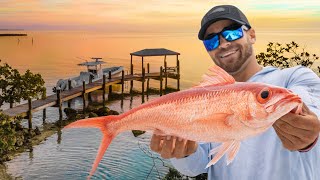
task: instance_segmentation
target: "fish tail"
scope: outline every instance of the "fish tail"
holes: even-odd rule
[[[91,118],[85,119],[74,122],[64,127],[64,129],[73,128],[99,128],[101,131],[103,135],[97,155],[95,160],[92,166],[92,168],[89,174],[88,179],[93,175],[100,162],[103,157],[104,154],[108,147],[111,143],[114,137],[118,134],[116,129],[109,123],[111,123],[120,119],[120,117],[118,116],[103,116],[105,117],[101,117]]]

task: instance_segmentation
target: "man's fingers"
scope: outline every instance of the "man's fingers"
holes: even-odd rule
[[[285,122],[295,127],[299,127],[299,128],[307,130],[310,129],[307,127],[310,127],[310,123],[311,123],[313,122],[309,122],[305,120],[301,120],[301,119],[307,117],[305,116],[292,113],[289,113],[285,115],[280,118],[280,120]]]
[[[186,150],[186,155],[188,155],[192,154],[196,151],[198,144],[194,141],[189,141],[191,140],[187,141]]]
[[[175,137],[169,136],[165,136],[167,137],[163,140],[163,144],[161,152],[161,157],[165,159],[171,158],[172,156],[173,151],[174,147]]]
[[[160,136],[153,134],[153,135],[150,142],[150,146],[151,150],[156,152],[160,154],[162,158],[168,159],[169,158],[182,158],[191,154],[195,152],[198,146],[196,142],[172,136]]]
[[[281,140],[284,147],[289,150],[297,150],[303,148],[301,147],[296,147],[296,145],[295,145],[297,141],[301,141],[300,139],[296,137],[286,133],[279,128],[279,127],[275,125],[274,127],[276,132],[278,136]]]
[[[182,158],[186,156],[186,146],[187,140],[180,138],[176,138],[175,149],[174,147],[173,156],[176,158]]]
[[[301,128],[299,129],[311,130],[313,131],[315,127],[319,127],[319,121],[316,115],[311,111],[310,111],[308,107],[304,104],[303,107],[303,114],[301,115],[293,113],[289,113],[281,117],[280,120],[284,121],[293,126],[296,127]]]
[[[281,131],[286,133],[287,134],[294,136],[304,141],[308,140],[311,136],[313,136],[312,132],[308,130],[297,128],[299,127],[295,127],[285,121],[279,120],[281,121],[276,121],[274,124],[274,126],[277,126]]]
[[[150,146],[150,148],[151,150],[156,152],[160,153],[162,148],[161,145],[161,139],[162,137],[155,134],[154,133],[151,139]]]
[[[275,131],[281,141],[283,146],[287,149],[289,150],[293,150],[293,145],[291,141],[287,139],[284,135],[280,134],[282,133],[280,132],[278,127],[274,126]]]

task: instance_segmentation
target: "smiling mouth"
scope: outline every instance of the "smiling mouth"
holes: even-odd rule
[[[225,58],[234,54],[239,50],[237,49],[235,50],[229,51],[219,56],[221,58]]]

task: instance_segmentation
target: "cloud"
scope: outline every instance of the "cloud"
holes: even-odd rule
[[[185,31],[186,27],[190,31],[196,31],[204,14],[215,5],[226,4],[234,4],[246,13],[249,19],[256,24],[263,25],[263,22],[268,21],[268,18],[277,21],[274,23],[290,21],[286,24],[291,24],[306,19],[311,22],[319,22],[320,16],[320,1],[316,0],[302,1],[298,0],[284,1],[272,0],[268,1],[238,0],[221,0],[209,1],[201,0],[197,1],[187,0],[139,0],[135,1],[123,0],[76,0],[43,0],[39,1],[33,0],[0,0],[0,26],[2,27],[15,25],[20,28],[41,28],[46,29],[51,28],[74,29],[72,28],[118,30],[127,28],[136,31],[150,29],[167,31],[165,30]]]

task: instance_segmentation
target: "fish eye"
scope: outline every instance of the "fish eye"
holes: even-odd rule
[[[265,102],[269,101],[270,97],[271,97],[272,93],[268,87],[264,88],[257,94],[257,101],[262,104],[267,103]]]
[[[267,99],[269,96],[269,91],[267,90],[263,90],[265,91],[262,91],[260,95],[262,99]]]

